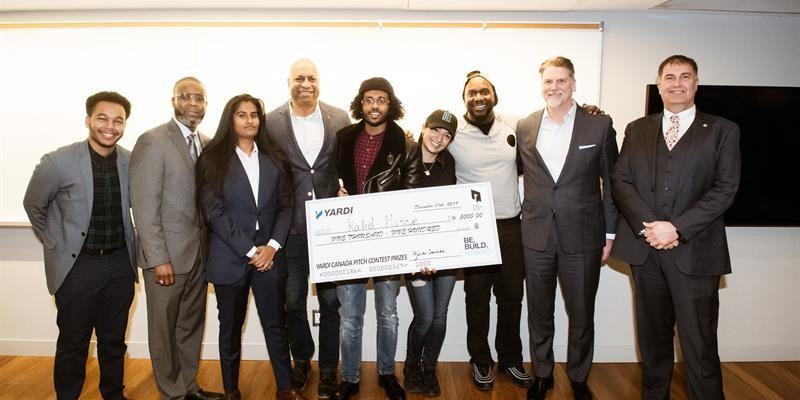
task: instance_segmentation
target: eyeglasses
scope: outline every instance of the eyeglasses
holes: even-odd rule
[[[372,106],[377,104],[378,105],[384,105],[389,104],[390,100],[384,97],[380,97],[376,98],[368,97],[361,100],[361,104],[366,105]]]
[[[179,93],[173,96],[183,102],[188,102],[192,99],[196,100],[195,101],[195,102],[200,103],[205,102],[206,98],[207,97],[203,94],[199,93]]]

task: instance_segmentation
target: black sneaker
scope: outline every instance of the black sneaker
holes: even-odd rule
[[[422,370],[419,365],[415,365],[406,363],[403,370],[404,379],[403,380],[403,385],[408,392],[415,393],[422,393],[423,389]]]
[[[435,366],[431,366],[429,367],[423,367],[422,374],[423,388],[423,392],[425,396],[432,397],[436,397],[440,396],[441,392],[440,386],[437,378]]]
[[[296,360],[290,376],[292,387],[299,391],[304,390],[311,371],[311,367],[308,361],[302,361]]]
[[[514,384],[521,387],[526,388],[530,387],[533,383],[533,379],[531,375],[521,366],[516,366],[512,367],[502,367],[501,370],[511,378]]]
[[[388,374],[386,375],[379,375],[378,381],[379,385],[384,391],[386,395],[389,400],[402,400],[406,399],[404,390],[397,381],[396,377],[392,374]]]
[[[484,365],[472,363],[473,371],[473,381],[476,387],[480,390],[486,390],[484,391],[492,390],[493,387],[494,377],[492,369],[492,366],[488,364]]]
[[[322,400],[335,399],[338,382],[337,384],[336,370],[328,371],[329,370],[324,371],[320,370],[320,380],[318,385],[317,394],[317,398]]]
[[[340,383],[337,390],[337,400],[348,400],[359,393],[359,383],[353,383],[342,380]]]

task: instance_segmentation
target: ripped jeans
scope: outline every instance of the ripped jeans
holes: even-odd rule
[[[362,342],[363,324],[366,305],[367,279],[359,279],[348,281],[339,281],[337,287],[337,293],[340,304],[339,310],[341,323],[340,328],[340,341],[342,366],[341,373],[342,380],[352,383],[358,383],[360,379],[360,369],[362,358]],[[382,375],[393,374],[395,365],[395,356],[398,332],[398,322],[396,302],[400,284],[400,275],[373,278],[377,327],[377,351],[378,373]]]

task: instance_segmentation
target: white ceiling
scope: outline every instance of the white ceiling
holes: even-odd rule
[[[68,0],[0,0],[0,12],[29,11],[115,10],[188,9],[305,9],[370,10],[419,11],[523,11],[534,12],[538,11],[553,12],[582,11],[633,11],[666,10],[737,12],[800,14],[800,0],[601,0],[498,0],[494,1],[480,0]]]

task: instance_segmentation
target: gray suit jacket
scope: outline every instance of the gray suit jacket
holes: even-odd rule
[[[34,171],[26,191],[23,204],[30,221],[35,232],[43,244],[46,277],[49,293],[55,294],[72,268],[82,248],[90,222],[94,196],[93,175],[88,141],[81,141],[58,149],[44,155]],[[117,165],[121,189],[121,202],[126,244],[131,261],[131,265],[135,267],[135,240],[133,226],[131,220],[129,194],[129,172],[130,152],[117,145]],[[134,274],[139,277],[134,267]]]
[[[291,234],[305,234],[306,230],[305,209],[305,202],[312,199],[312,191],[316,194],[316,198],[326,198],[335,196],[338,190],[338,173],[336,163],[336,131],[350,124],[349,117],[345,111],[318,101],[324,127],[324,139],[322,147],[312,166],[308,163],[299,146],[291,124],[289,102],[285,103],[267,114],[266,120],[268,137],[278,145],[285,154],[291,167],[293,187],[294,207],[291,228]]]
[[[611,179],[618,153],[616,140],[611,118],[607,116],[591,116],[578,106],[576,113],[572,136],[565,162],[560,177],[552,177],[536,146],[540,124],[543,117],[542,109],[519,121],[516,131],[518,146],[518,167],[523,171],[524,191],[524,200],[522,204],[522,237],[524,246],[538,250],[545,250],[551,229],[556,228],[561,248],[567,253],[575,253],[602,248],[605,244],[605,233],[616,233],[618,213],[611,195]]]
[[[196,204],[194,163],[189,154],[187,145],[178,125],[171,120],[144,133],[139,137],[131,155],[131,199],[138,237],[138,260],[140,268],[149,269],[167,262],[171,263],[176,274],[188,273],[194,265],[197,256],[204,257],[207,238],[204,225]],[[201,143],[205,146],[209,139],[200,134]]]

